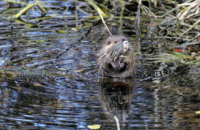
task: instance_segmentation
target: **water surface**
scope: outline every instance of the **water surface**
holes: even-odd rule
[[[167,52],[166,48],[161,48],[160,45],[174,43],[165,39],[156,39],[148,32],[142,42],[142,58],[137,54],[136,59],[138,69],[142,74],[130,79],[103,79],[98,77],[97,72],[96,55],[102,44],[109,35],[100,21],[96,24],[85,18],[89,14],[80,10],[75,10],[74,2],[68,2],[60,0],[54,1],[45,0],[42,5],[48,8],[48,12],[47,17],[55,13],[56,17],[37,20],[41,17],[41,13],[37,7],[30,10],[29,15],[25,14],[21,16],[21,20],[8,20],[6,14],[12,15],[18,12],[14,10],[8,13],[4,12],[10,9],[6,2],[0,1],[0,8],[1,14],[0,23],[0,66],[5,68],[5,66],[16,68],[46,69],[50,72],[60,72],[60,75],[52,75],[48,77],[43,76],[27,77],[22,77],[8,80],[4,79],[0,79],[0,129],[67,129],[71,130],[76,129],[88,129],[87,125],[99,124],[102,129],[117,130],[115,115],[119,120],[121,129],[189,129],[198,129],[200,126],[200,121],[198,111],[200,111],[199,94],[199,68],[193,65],[183,65],[177,62],[167,63],[163,62],[158,64],[153,64],[149,57],[155,57],[162,52]],[[121,33],[127,37],[138,53],[138,48],[137,37],[135,33],[135,21],[123,19],[121,28],[119,18],[108,21],[109,27],[113,34],[117,34]],[[147,22],[142,23],[142,28],[148,28]],[[78,0],[77,5],[88,4]],[[147,72],[146,76],[143,72]],[[60,70],[61,68],[66,70]]]

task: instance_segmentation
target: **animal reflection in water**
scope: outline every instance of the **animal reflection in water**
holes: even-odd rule
[[[111,116],[112,117],[116,116],[118,118],[119,122],[124,122],[125,124],[130,108],[130,101],[132,98],[133,90],[135,85],[133,79],[122,79],[124,80],[118,79],[114,79],[110,78],[106,79],[105,78],[103,79],[99,79],[100,84],[99,93],[99,97],[103,107]]]

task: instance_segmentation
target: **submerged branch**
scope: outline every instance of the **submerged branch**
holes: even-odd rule
[[[27,11],[34,6],[36,6],[40,9],[42,13],[47,14],[46,10],[43,8],[39,2],[37,2],[33,4],[29,4],[18,13],[12,17],[10,18],[17,19],[18,18]]]

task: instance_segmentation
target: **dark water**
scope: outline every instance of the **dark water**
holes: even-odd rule
[[[62,129],[72,130],[75,129],[87,129],[88,125],[99,124],[103,130],[116,130],[117,128],[115,117],[119,120],[121,129],[198,129],[200,126],[200,116],[197,111],[200,111],[199,90],[199,69],[193,65],[183,65],[176,62],[169,63],[153,64],[146,54],[156,57],[159,53],[168,51],[158,46],[162,44],[173,44],[172,41],[168,41],[161,39],[155,39],[148,33],[142,43],[142,60],[139,55],[135,58],[142,73],[145,71],[157,76],[147,76],[143,75],[132,79],[106,79],[98,78],[97,73],[96,54],[100,48],[104,40],[107,38],[108,34],[103,25],[99,22],[92,23],[91,19],[87,19],[88,14],[82,9],[75,10],[74,2],[68,2],[60,0],[54,1],[46,1],[41,4],[48,8],[48,13],[45,19],[39,20],[41,13],[36,7],[30,10],[29,15],[23,14],[20,20],[11,21],[7,19],[8,15],[16,14],[19,11],[13,10],[6,12],[10,9],[6,2],[0,1],[0,50],[1,54],[0,61],[0,66],[7,66],[15,68],[22,68],[45,69],[59,72],[61,67],[65,69],[60,76],[51,76],[49,77],[37,76],[30,78],[20,78],[8,80],[0,79],[0,129],[49,129],[47,130]],[[130,42],[135,46],[137,45],[137,38],[135,34],[135,21],[129,20],[123,20],[120,29],[119,24],[119,19],[112,19],[108,24],[113,34],[121,33],[128,37]],[[86,6],[84,2],[79,1],[75,4]],[[54,18],[47,18],[53,14]],[[17,9],[18,5],[12,5]],[[141,28],[149,28],[145,26]],[[138,52],[137,46],[135,49]]]

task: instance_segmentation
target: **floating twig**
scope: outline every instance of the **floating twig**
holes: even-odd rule
[[[114,117],[114,118],[116,122],[117,126],[117,130],[120,130],[120,126],[118,118],[115,116]]]

